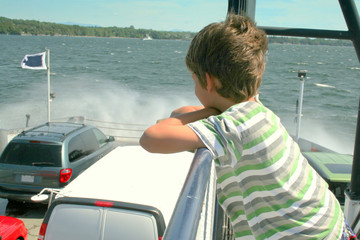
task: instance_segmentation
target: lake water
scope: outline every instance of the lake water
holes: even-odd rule
[[[125,123],[150,125],[160,118],[167,117],[172,110],[183,105],[199,105],[198,101],[194,95],[191,77],[185,66],[184,60],[190,41],[159,40],[145,41],[137,39],[74,37],[28,36],[12,36],[0,35],[0,129],[6,129],[24,127],[26,122],[25,114],[30,114],[31,125],[47,121],[47,71],[22,69],[20,63],[25,54],[35,54],[50,49],[51,91],[56,93],[56,97],[51,103],[51,120],[74,116],[84,116],[88,119]],[[296,128],[295,119],[296,103],[299,94],[300,82],[297,76],[298,70],[308,70],[305,86],[301,136],[340,152],[352,154],[354,142],[360,90],[360,66],[353,47],[289,45],[270,44],[267,67],[260,91],[260,100],[279,116],[290,133],[294,134]]]

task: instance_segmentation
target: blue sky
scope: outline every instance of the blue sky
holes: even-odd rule
[[[15,19],[35,20],[58,23],[72,23],[96,25],[106,27],[112,26],[123,27],[128,27],[132,25],[136,28],[141,28],[159,30],[183,30],[196,32],[209,23],[216,21],[220,21],[224,19],[227,11],[227,0],[114,0],[51,0],[45,1],[41,0],[0,0],[0,16]],[[257,0],[256,13],[256,21],[259,26],[308,27],[322,29],[333,29],[344,30],[346,27],[337,0]],[[358,10],[360,7],[360,0],[355,0]]]

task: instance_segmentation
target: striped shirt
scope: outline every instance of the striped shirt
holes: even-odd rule
[[[231,220],[236,240],[251,239],[340,239],[344,223],[342,210],[336,198],[328,188],[327,184],[309,164],[302,155],[298,146],[289,135],[280,122],[279,118],[271,111],[257,102],[244,102],[233,106],[220,115],[211,117],[188,124],[196,133],[212,153],[215,160],[217,179],[217,192],[219,202]]]

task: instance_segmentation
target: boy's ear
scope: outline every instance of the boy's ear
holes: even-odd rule
[[[205,75],[206,77],[206,81],[207,83],[206,88],[208,92],[216,91],[218,88],[218,79],[217,79],[208,73],[206,71]]]

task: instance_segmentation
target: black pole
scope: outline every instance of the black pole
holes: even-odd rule
[[[319,38],[341,39],[342,40],[352,40],[353,38],[352,34],[348,31],[332,30],[316,29],[294,28],[268,27],[270,26],[260,26],[258,27],[265,31],[267,35],[282,36],[300,37]]]
[[[359,16],[354,0],[339,0],[340,5],[348,28],[352,36],[352,41],[354,45],[359,62],[360,60],[360,23]],[[358,199],[360,196],[360,99],[359,104],[356,130],[354,150],[352,169],[351,181],[350,188],[350,197],[353,199]]]
[[[360,97],[359,99],[359,103],[358,114],[356,131],[355,142],[354,153],[353,157],[352,172],[351,179],[350,192],[353,197],[357,197],[360,196],[360,147]]]
[[[237,0],[228,0],[228,13],[240,14],[239,13],[239,1]]]

